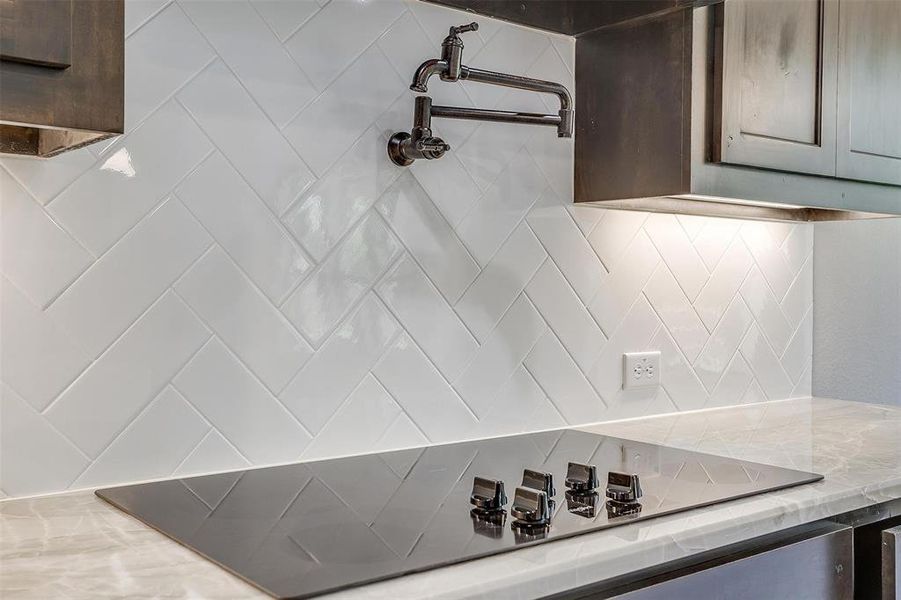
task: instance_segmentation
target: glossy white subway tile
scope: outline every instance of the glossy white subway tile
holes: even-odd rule
[[[293,379],[279,397],[313,434],[317,433],[382,355],[400,330],[399,325],[374,295],[369,294],[350,318],[346,320]]]
[[[553,261],[547,259],[526,287],[527,295],[583,372],[587,371],[592,365],[606,342],[606,338],[588,311],[567,283]]]
[[[801,268],[797,276],[788,290],[780,305],[785,315],[792,327],[797,327],[803,317],[811,307],[813,302],[813,254],[811,253]]]
[[[641,212],[629,211],[606,210],[603,217],[587,236],[588,240],[608,271],[612,271],[623,257],[627,248],[631,244],[649,215]]]
[[[451,153],[441,160],[448,159],[439,170],[428,163],[415,163],[410,167],[411,171],[452,227],[457,228],[481,196],[481,191],[463,165],[456,153]]]
[[[742,357],[740,353],[736,353],[725,370],[722,377],[711,394],[707,404],[708,408],[737,405],[741,403],[744,395],[753,379],[753,375],[750,368]]]
[[[738,348],[753,320],[753,315],[740,297],[736,297],[731,303],[694,364],[695,371],[708,390],[712,390],[726,370],[727,365],[731,362]]]
[[[797,384],[805,370],[812,361],[813,349],[813,312],[811,309],[802,320],[788,344],[781,357],[782,364],[793,383]]]
[[[401,250],[401,246],[377,214],[371,213],[322,264],[315,272],[311,274],[287,300],[282,307],[285,315],[317,346],[326,335],[370,288],[386,270]]]
[[[129,131],[134,128],[192,78],[215,57],[215,53],[178,4],[172,2],[126,40],[125,61],[126,127]],[[129,2],[126,15],[131,12],[133,6],[138,3]],[[165,40],[166,44],[160,44],[160,40]]]
[[[294,35],[286,41],[285,46],[319,89],[324,90],[397,19],[401,16],[405,9],[405,4],[400,0],[379,0],[370,2],[330,2],[311,19]]]
[[[471,256],[445,219],[436,208],[426,192],[410,173],[403,173],[383,195],[376,206],[387,222],[448,302],[455,303],[479,274],[479,266]]]
[[[92,261],[90,254],[44,212],[41,208],[7,172],[0,168],[0,211],[2,215],[0,222],[0,270],[26,294],[32,302],[40,307],[46,306],[78,276]]]
[[[375,448],[382,450],[390,450],[404,448],[410,448],[429,445],[429,440],[410,418],[406,413],[401,412],[395,420],[385,431],[381,439],[375,444]]]
[[[688,361],[693,363],[707,342],[709,336],[705,327],[671,271],[664,266],[659,265],[643,290],[645,295],[654,309],[662,320]]]
[[[211,428],[206,435],[174,471],[175,475],[204,474],[212,472],[238,469],[251,464],[215,428]]]
[[[752,324],[740,347],[742,355],[754,372],[757,381],[768,399],[777,399],[790,397],[792,389],[792,383],[779,360],[762,333],[758,325]]]
[[[14,389],[38,411],[43,410],[91,361],[87,353],[64,331],[49,319],[45,313],[35,306],[8,280],[0,278],[0,319],[3,339],[0,345],[0,378]]]
[[[754,266],[750,272],[740,290],[741,295],[754,315],[757,322],[765,334],[776,353],[780,355],[784,351],[792,332],[791,328],[779,304],[760,270]]]
[[[547,255],[540,243],[527,225],[521,223],[481,272],[456,305],[455,309],[472,333],[482,342],[486,340],[502,317],[517,298],[545,260]]]
[[[801,225],[792,227],[789,234],[783,242],[781,246],[782,253],[785,257],[790,270],[794,274],[799,272],[812,253],[813,249],[815,228]]]
[[[142,25],[148,22],[158,12],[173,0],[129,0],[127,8],[125,12],[125,28],[126,38],[130,35]]]
[[[311,268],[309,261],[254,192],[219,153],[211,156],[177,188],[178,197],[229,255],[267,296],[274,303],[280,303]]]
[[[583,303],[589,302],[594,296],[601,283],[606,276],[606,271],[586,239],[581,235],[575,222],[562,204],[532,209],[527,218],[527,222],[543,245],[554,262]]]
[[[316,0],[251,0],[251,5],[256,9],[280,40],[284,42],[303,24],[319,11],[322,5]]]
[[[201,347],[209,337],[209,332],[184,303],[169,291],[70,386],[46,411],[47,419],[76,444],[87,455],[94,458],[118,435]]]
[[[178,294],[272,392],[278,393],[309,358],[313,351],[286,319],[247,279],[221,249],[214,248],[192,267],[175,287]]]
[[[707,268],[711,273],[716,267],[741,227],[742,221],[734,219],[703,218],[701,227],[693,241],[694,246]]]
[[[609,211],[595,206],[588,206],[585,204],[568,204],[566,208],[572,217],[582,234],[587,237]]]
[[[559,138],[555,129],[548,127],[537,127],[529,130],[530,135],[526,141],[526,147],[553,190],[555,204],[570,204],[569,199],[574,198],[574,139]],[[557,108],[549,109],[551,114],[556,114],[559,109],[559,102]]]
[[[400,77],[379,48],[373,45],[365,52],[284,129],[284,135],[318,176],[323,176],[329,168],[368,127],[406,91],[407,83]],[[360,96],[360,81],[369,81],[365,96]],[[349,38],[344,35],[329,36],[342,43]],[[329,56],[326,52],[318,51],[312,55],[318,58]],[[314,27],[316,18],[303,28]],[[339,2],[334,5],[346,5],[348,2]]]
[[[24,156],[4,155],[0,160],[0,165],[9,171],[28,191],[40,204],[45,205],[95,163],[97,158],[86,148],[68,151],[54,157],[53,162],[41,158]]]
[[[277,126],[282,127],[318,94],[312,83],[272,33],[257,11],[247,1],[211,2],[204,0],[180,0],[180,5],[214,48],[218,54],[234,72],[253,97]]]
[[[748,222],[743,225],[740,233],[759,268],[772,288],[777,300],[781,301],[794,278],[787,260],[780,247],[781,241],[777,242],[772,235],[772,229],[768,223],[760,222]],[[787,231],[783,229],[779,231]]]
[[[552,331],[547,329],[522,363],[548,397],[554,399],[554,404],[567,423],[581,423],[596,422],[603,419],[606,406]]]
[[[733,299],[738,292],[752,265],[753,259],[741,239],[736,238],[711,274],[710,278],[693,303],[701,319],[710,331],[715,327]]]
[[[664,261],[689,300],[694,300],[707,280],[708,276],[707,269],[695,250],[685,231],[681,226],[674,215],[652,214],[644,224],[645,229]]]
[[[159,203],[165,199],[167,193],[212,150],[212,146],[202,132],[178,104],[170,101],[154,113],[136,129],[113,143],[100,160],[48,205],[49,212],[58,221],[82,244],[96,255],[104,253]],[[179,144],[171,144],[172,139],[179,139]]]
[[[188,110],[204,131],[273,211],[277,214],[283,213],[314,180],[313,174],[221,60],[216,60],[177,94],[177,98]]]
[[[454,154],[458,157],[481,190],[488,190],[521,151],[530,133],[519,126],[512,124],[487,122],[479,125],[460,147],[454,149]]]
[[[30,406],[6,385],[0,383],[0,487],[12,497],[52,492],[67,488],[88,464],[89,460],[76,447],[57,431]]]
[[[310,436],[302,426],[228,350],[218,339],[213,338],[185,367],[173,380],[174,387],[207,419],[235,445],[242,455],[255,462],[280,462],[298,459],[310,440]]]
[[[478,346],[478,342],[423,272],[410,257],[406,256],[383,278],[376,291],[399,321],[406,331],[424,351],[435,366],[449,380],[454,380],[469,363]]]
[[[401,409],[375,378],[371,374],[366,376],[306,449],[304,453],[305,458],[321,458],[340,455],[365,453],[375,447],[384,433],[401,413]]]
[[[561,58],[568,72],[574,76],[575,72],[575,46],[568,41],[570,40],[563,36],[551,36],[550,40],[555,50]]]
[[[603,282],[588,307],[591,313],[609,338],[614,332],[655,270],[660,260],[659,254],[646,234],[642,230],[624,251],[629,255],[629,259],[620,263]]]
[[[200,225],[177,199],[169,200],[120,240],[113,249],[98,260],[47,309],[48,316],[66,329],[88,350],[92,357],[98,356],[156,300],[213,242]]]
[[[545,429],[566,425],[565,421],[532,376],[524,367],[520,366],[513,374],[505,386],[499,391],[491,408],[479,421],[479,429],[487,435],[494,435],[519,432],[532,429]]]
[[[394,342],[383,358],[373,370],[373,374],[398,403],[403,407],[409,417],[431,442],[442,442],[473,437],[476,430],[477,420],[471,410],[460,398],[408,335],[402,333]]]
[[[532,206],[545,186],[546,182],[531,157],[525,151],[521,151],[513,160],[508,167],[469,212],[457,228],[458,233],[476,260],[482,265],[486,265]]]
[[[382,134],[374,128],[370,128],[363,135],[326,175],[285,214],[283,220],[296,237],[317,261],[321,261],[328,253],[368,210],[382,193],[398,175],[398,170],[388,159]]]
[[[665,328],[661,328],[649,346],[661,352],[661,385],[671,400],[679,410],[696,410],[704,407],[707,399],[707,392],[688,362],[681,353],[672,337]]]
[[[477,416],[485,415],[490,408],[494,397],[525,358],[547,328],[544,321],[526,296],[520,295],[500,321],[490,336],[482,345],[474,356],[472,362],[453,385]]]
[[[116,483],[126,478],[137,480],[158,478],[171,474],[210,430],[210,425],[171,387],[166,387],[129,425],[79,477],[74,483],[74,487],[90,487]],[[166,431],[166,436],[160,436],[160,431]]]

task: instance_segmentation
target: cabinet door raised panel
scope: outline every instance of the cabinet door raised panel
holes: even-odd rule
[[[838,0],[728,0],[717,8],[721,27],[715,58],[719,83],[713,109],[718,114],[719,128],[714,130],[712,159],[719,162],[822,175],[835,175],[836,72],[838,27]]]
[[[840,34],[838,68],[837,176],[846,178],[901,185],[901,0],[841,0],[839,20]]]

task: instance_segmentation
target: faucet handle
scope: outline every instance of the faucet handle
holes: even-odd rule
[[[479,27],[477,22],[473,22],[471,23],[459,26],[454,26],[450,27],[449,32],[449,37],[457,37],[461,33],[473,31],[477,31]]]
[[[446,152],[450,150],[450,145],[444,142],[441,138],[435,137],[426,137],[415,142],[414,145],[417,150],[423,154],[423,158],[432,159],[441,158]]]

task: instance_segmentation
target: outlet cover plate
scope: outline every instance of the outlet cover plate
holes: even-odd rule
[[[661,377],[661,351],[650,351],[648,352],[625,353],[623,357],[623,389],[628,390],[640,388],[652,388],[660,385]]]

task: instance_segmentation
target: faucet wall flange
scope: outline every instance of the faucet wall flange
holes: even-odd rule
[[[425,96],[418,96],[415,102],[414,121],[411,133],[399,132],[392,135],[388,142],[388,154],[394,164],[401,166],[409,166],[415,159],[426,159],[430,160],[441,158],[451,147],[441,139],[432,135],[431,127],[432,105],[431,97]]]

